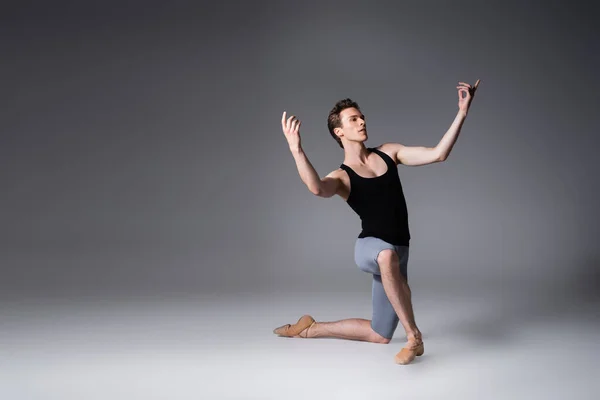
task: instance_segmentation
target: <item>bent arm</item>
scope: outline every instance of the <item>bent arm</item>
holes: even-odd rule
[[[387,143],[382,146],[382,150],[386,151],[394,155],[396,162],[402,164],[410,166],[417,166],[430,164],[438,162],[442,162],[446,160],[458,138],[461,129],[466,117],[466,112],[459,111],[451,125],[440,141],[435,147],[413,146],[407,146],[397,143]]]
[[[324,198],[332,197],[337,191],[339,180],[333,177],[328,176],[321,180],[318,174],[308,159],[302,148],[290,149],[294,158],[301,179],[312,193],[320,197],[326,197]]]

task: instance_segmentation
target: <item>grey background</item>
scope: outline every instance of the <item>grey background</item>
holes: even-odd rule
[[[327,292],[369,290],[371,282],[355,267],[352,252],[361,221],[340,198],[324,200],[311,195],[300,181],[279,124],[283,110],[301,117],[303,148],[321,176],[338,167],[344,155],[326,130],[326,114],[338,99],[350,97],[358,102],[369,121],[371,147],[390,140],[410,145],[435,146],[457,113],[456,82],[482,80],[460,138],[446,163],[421,167],[398,167],[408,202],[412,238],[409,272],[416,287],[505,288],[504,292],[552,289],[566,298],[596,298],[600,253],[597,209],[599,69],[598,33],[591,7],[581,2],[338,2],[222,2],[218,3],[76,2],[14,2],[1,12],[0,203],[0,294],[3,300],[69,297],[308,291]]]

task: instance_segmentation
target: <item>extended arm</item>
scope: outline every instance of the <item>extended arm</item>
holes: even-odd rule
[[[433,163],[445,161],[449,155],[453,147],[457,140],[466,117],[474,94],[479,84],[479,79],[472,88],[469,84],[460,82],[457,87],[459,98],[459,110],[453,122],[440,141],[435,147],[411,146],[405,146],[398,143],[386,143],[381,148],[395,155],[396,161],[402,164],[412,166],[425,165]]]

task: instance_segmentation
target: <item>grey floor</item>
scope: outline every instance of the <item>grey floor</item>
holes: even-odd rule
[[[0,399],[15,400],[42,399],[348,399],[600,399],[599,329],[598,304],[594,302],[559,303],[550,294],[533,296],[486,289],[479,292],[444,290],[420,291],[414,294],[417,320],[424,334],[427,353],[410,366],[394,365],[393,358],[405,339],[399,328],[391,344],[385,345],[330,339],[291,339],[275,337],[271,332],[274,327],[295,320],[304,313],[310,313],[318,320],[334,320],[350,317],[370,317],[370,293],[334,293],[256,294],[143,297],[124,299],[44,299],[4,302],[1,309],[0,352]]]

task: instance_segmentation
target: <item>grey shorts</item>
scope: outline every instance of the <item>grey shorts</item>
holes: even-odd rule
[[[396,252],[399,258],[400,270],[401,274],[407,279],[407,267],[409,252],[409,246],[396,246],[374,237],[366,237],[357,239],[355,246],[355,261],[358,267],[363,271],[372,274],[372,313],[371,326],[374,331],[386,338],[391,339],[397,327],[399,320],[397,315],[387,297],[381,279],[381,274],[377,259],[380,252],[386,249],[390,249]]]

